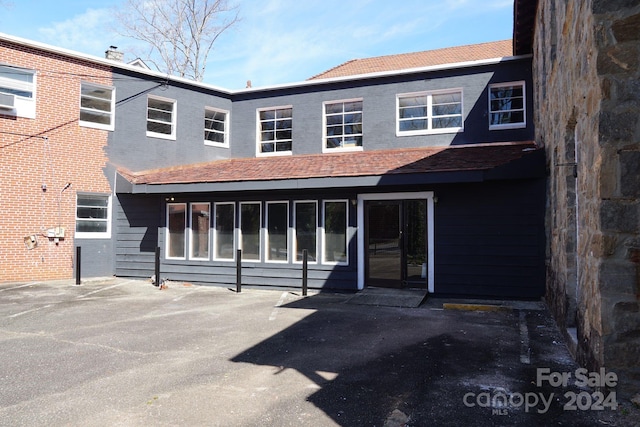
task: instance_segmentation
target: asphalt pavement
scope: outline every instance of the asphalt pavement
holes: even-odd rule
[[[542,302],[468,301],[429,298],[416,308],[363,304],[350,293],[312,293],[304,298],[298,290],[232,289],[169,282],[163,291],[146,281],[112,278],[86,281],[77,287],[72,280],[0,284],[0,426],[483,426],[538,425],[595,426],[609,425],[630,426],[640,424],[637,407],[617,395],[612,373],[582,372],[572,359],[550,315]],[[591,387],[587,380],[597,375],[605,387]]]

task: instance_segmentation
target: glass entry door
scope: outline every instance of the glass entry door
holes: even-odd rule
[[[365,202],[365,281],[368,286],[404,288],[402,287],[423,288],[427,286],[426,276],[427,256],[427,217],[426,200],[373,200]]]

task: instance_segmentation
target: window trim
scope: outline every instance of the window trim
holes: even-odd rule
[[[239,226],[236,221],[237,217],[237,209],[236,202],[224,201],[226,202],[214,202],[213,204],[214,208],[213,213],[213,227],[212,225],[213,233],[213,248],[212,259],[215,261],[226,261],[228,262],[236,260],[236,253],[238,246],[238,242]],[[231,205],[233,208],[233,229],[232,227],[233,243],[232,254],[231,258],[225,258],[217,256],[218,241],[217,218],[217,208],[221,205]]]
[[[290,204],[288,200],[271,200],[265,202],[265,224],[264,228],[265,232],[264,246],[265,252],[265,262],[269,263],[284,264],[288,264],[290,260],[290,253],[291,245],[290,236],[291,234],[290,229],[291,227],[289,219],[290,211]],[[271,259],[270,254],[269,218],[269,206],[274,204],[284,204],[286,207],[286,223],[287,223],[285,235],[286,246],[286,260]]]
[[[230,148],[229,140],[230,142],[230,125],[229,127],[230,119],[230,111],[219,108],[205,106],[205,123],[206,121],[206,111],[212,111],[225,114],[224,126],[223,139],[224,139],[223,143],[220,143],[208,140],[204,137],[204,145],[217,147],[224,148]],[[211,131],[204,127],[204,132]],[[214,131],[213,132],[219,133],[221,132]]]
[[[189,202],[189,221],[188,225],[189,231],[188,244],[189,248],[188,253],[190,260],[207,261],[211,259],[211,202],[200,202],[196,201],[194,202]],[[207,257],[196,257],[192,254],[194,253],[193,248],[194,237],[193,222],[193,209],[194,205],[207,205],[208,208],[209,218],[207,234]]]
[[[83,96],[82,89],[84,84],[98,88],[111,90],[110,111],[109,110],[110,124],[106,125],[89,121],[84,121],[79,118],[79,126],[112,131],[115,129],[115,100],[116,88],[113,86],[104,85],[86,81],[80,81],[80,87],[79,114],[84,110],[91,112],[95,110],[95,109],[86,108],[82,107],[82,102]],[[97,109],[96,111],[103,113],[105,112]]]
[[[396,137],[423,135],[428,135],[454,133],[459,133],[464,132],[465,111],[464,106],[464,91],[461,86],[456,88],[452,88],[403,93],[396,94]],[[457,127],[443,128],[432,129],[433,111],[432,95],[452,94],[454,93],[460,93],[461,121],[461,126]],[[401,121],[400,116],[400,98],[415,97],[418,96],[428,96],[427,104],[428,108],[428,112],[425,118],[428,122],[428,128],[419,130],[401,131],[400,126]]]
[[[146,125],[148,127],[149,120],[148,114],[149,108],[149,100],[153,99],[153,100],[170,103],[172,104],[171,119],[171,127],[172,131],[171,134],[158,133],[152,131],[146,130],[146,136],[149,137],[155,138],[172,140],[176,140],[177,107],[177,101],[174,99],[167,98],[154,95],[148,95],[147,100],[145,127]],[[153,122],[166,124],[169,122],[163,122],[153,119],[150,120]]]
[[[354,98],[324,101],[322,104],[322,153],[344,152],[364,151],[364,99],[360,97],[361,98]],[[356,146],[329,148],[327,146],[327,119],[326,106],[332,104],[342,104],[349,103],[352,102],[362,102],[362,108],[360,112],[362,116],[362,120],[361,124],[362,128],[360,135],[362,139],[362,145]],[[344,118],[344,110],[342,114]]]
[[[166,203],[166,214],[165,237],[165,259],[172,260],[185,260],[188,252],[187,239],[187,230],[189,223],[187,216],[189,214],[188,203],[184,202],[172,202],[170,203]],[[184,206],[184,220],[185,226],[183,236],[184,252],[184,256],[180,257],[175,257],[169,256],[170,252],[169,249],[171,241],[170,237],[169,224],[169,212],[170,206],[176,206],[180,205]]]
[[[79,192],[76,193],[75,226],[74,238],[81,239],[111,239],[112,206],[112,199],[111,194],[107,193]],[[78,197],[88,196],[90,197],[103,196],[107,198],[107,218],[103,220],[101,219],[94,219],[94,220],[106,222],[107,227],[107,231],[103,232],[76,232],[78,220],[83,221],[88,220],[85,218],[78,218]]]
[[[526,91],[526,83],[523,79],[519,81],[517,81],[498,83],[490,84],[488,88],[488,110],[489,130],[494,130],[515,129],[526,128],[527,124]],[[493,88],[508,87],[511,86],[522,86],[522,99],[523,107],[522,105],[523,121],[519,123],[498,124],[492,125],[491,123],[492,115],[494,112],[491,107],[491,91]],[[500,112],[502,110],[496,110],[496,112]],[[521,111],[519,110],[510,110],[513,111]]]
[[[293,105],[279,105],[281,106],[265,107],[256,109],[256,156],[259,157],[280,156],[293,155],[293,122],[294,120]],[[286,109],[291,109],[291,150],[267,152],[262,152],[262,146],[263,142],[261,138],[262,132],[260,113],[266,111],[274,111],[283,110]],[[276,144],[277,139],[273,139],[273,143]],[[275,150],[275,144],[273,149]]]
[[[325,265],[348,266],[350,261],[349,250],[349,199],[326,199],[322,201],[321,224],[320,228],[321,234],[321,256],[322,264]],[[345,261],[328,261],[325,256],[326,242],[326,203],[344,203],[345,207]]]
[[[37,71],[35,70],[13,65],[6,63],[0,63],[0,67],[11,68],[23,73],[32,75],[32,83],[26,83],[7,78],[0,77],[0,84],[4,83],[4,86],[10,89],[28,91],[33,95],[30,98],[15,94],[10,94],[14,96],[15,105],[13,109],[0,110],[0,115],[19,117],[32,119],[36,119],[37,81]],[[1,87],[0,92],[2,92]]]
[[[315,246],[315,260],[311,261],[308,261],[308,264],[318,264],[320,258],[318,255],[319,237],[320,233],[318,209],[318,200],[309,199],[311,200],[293,200],[293,204],[292,233],[292,242],[291,246],[292,252],[292,264],[302,264],[303,260],[298,261],[297,258],[298,252],[297,225],[296,216],[298,204],[312,203],[315,208]]]

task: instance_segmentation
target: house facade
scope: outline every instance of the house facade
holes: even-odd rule
[[[99,152],[75,165],[63,179],[78,183],[72,171],[90,172],[103,185],[84,189],[76,185],[58,191],[65,244],[82,248],[82,277],[112,275],[147,278],[154,274],[156,248],[160,248],[161,277],[201,284],[233,285],[240,260],[243,285],[298,288],[305,253],[310,288],[355,290],[370,286],[422,288],[433,294],[538,298],[544,293],[544,153],[534,141],[530,55],[513,56],[509,40],[383,59],[397,67],[366,69],[366,61],[346,64],[302,83],[230,91],[99,58],[82,57],[87,63],[104,68],[111,80],[102,81],[100,94],[78,81],[68,100],[70,130],[84,132],[82,116],[101,122],[90,129],[102,138]],[[31,55],[79,59],[80,55],[3,35],[9,66],[13,50],[35,49]],[[61,197],[75,192],[77,198],[64,208]],[[5,139],[11,122],[3,120],[0,129]],[[65,274],[69,276],[74,262],[71,250]],[[45,89],[39,89],[37,99],[50,96]],[[31,179],[41,192],[38,173]]]
[[[519,1],[515,2],[514,44],[516,54],[533,53],[533,76],[536,140],[545,147],[549,175],[547,220],[547,272],[546,299],[578,362],[593,372],[603,368],[618,373],[620,392],[629,395],[637,392],[640,381],[640,302],[639,212],[640,106],[638,49],[640,45],[640,5],[636,2],[609,1],[559,2],[551,0]]]
[[[116,275],[143,277],[152,276],[155,246],[162,248],[162,277],[195,283],[235,284],[238,250],[242,259],[242,284],[255,286],[300,287],[303,250],[307,253],[309,287],[354,290],[370,286],[426,288],[431,293],[481,296],[540,297],[544,280],[544,181],[543,154],[532,141],[530,86],[530,57],[509,57],[353,76],[322,78],[274,88],[253,88],[229,94],[198,93],[162,86],[127,104],[133,110],[122,117],[142,138],[133,138],[134,131],[114,132],[113,137],[148,153],[144,159],[125,155],[118,162]],[[158,95],[177,112],[176,138],[150,135],[139,118]],[[158,161],[149,154],[157,148],[197,153],[195,157],[216,156],[215,160],[157,168]],[[129,99],[146,88],[126,89],[119,85],[119,95]],[[225,129],[210,142],[209,112],[217,130]],[[195,120],[185,130],[181,113]],[[181,139],[180,132],[194,134]]]

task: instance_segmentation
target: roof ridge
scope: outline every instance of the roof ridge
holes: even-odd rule
[[[408,52],[393,54],[382,55],[371,57],[355,59],[358,60],[369,59],[384,58],[398,56],[408,55],[412,55],[429,52],[430,53],[436,53],[441,51],[466,48],[474,46],[479,46],[491,44],[503,43],[508,42],[512,42],[512,39],[506,39],[502,40],[490,41],[487,42],[473,43],[462,45],[443,47],[434,49],[430,49],[412,52]]]

